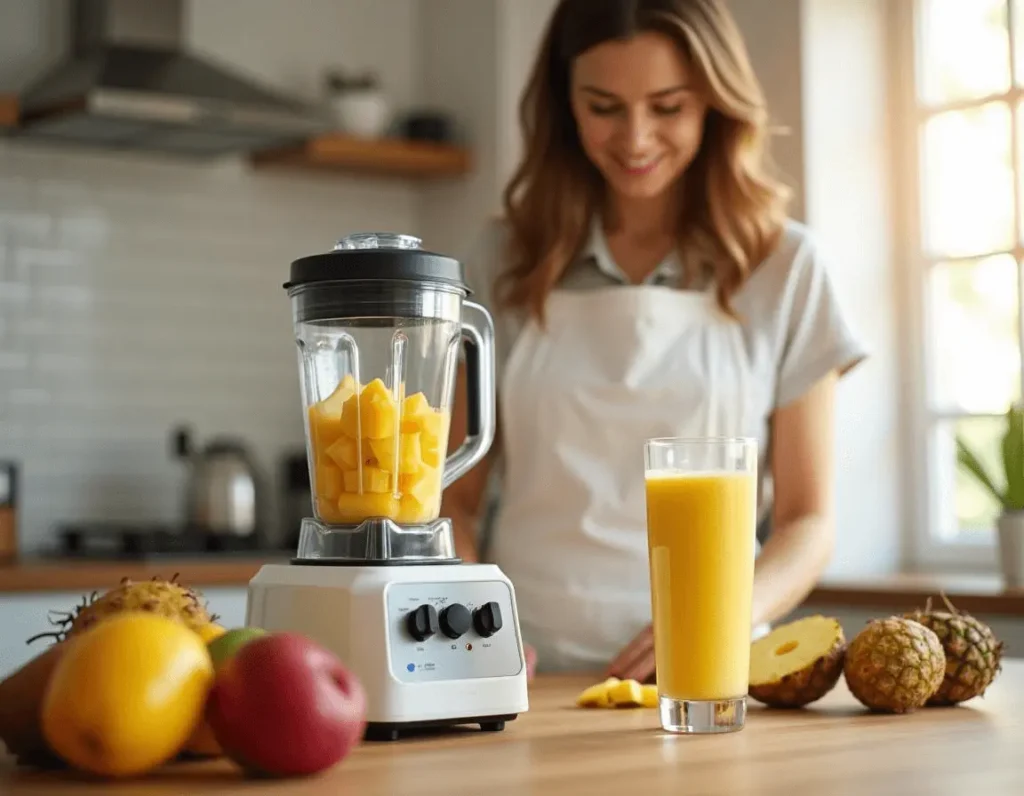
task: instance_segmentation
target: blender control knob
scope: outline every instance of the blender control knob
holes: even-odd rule
[[[473,619],[474,628],[479,635],[486,638],[491,636],[502,628],[502,617],[500,607],[498,603],[492,601],[487,603],[475,611]]]
[[[440,628],[445,635],[452,639],[457,639],[467,632],[471,626],[471,614],[466,607],[458,603],[453,603],[443,610],[440,615]]]
[[[408,614],[406,620],[408,631],[416,641],[424,641],[436,633],[438,629],[438,613],[432,604],[422,604]]]

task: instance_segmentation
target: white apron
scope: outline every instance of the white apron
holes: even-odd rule
[[[502,492],[492,538],[493,559],[514,582],[524,639],[538,650],[538,668],[550,670],[604,668],[651,620],[644,481],[643,443],[648,437],[756,435],[759,419],[754,416],[749,358],[740,327],[717,308],[713,292],[688,292],[666,287],[644,285],[553,292],[547,306],[547,331],[528,321],[510,352],[500,397],[505,465]]]

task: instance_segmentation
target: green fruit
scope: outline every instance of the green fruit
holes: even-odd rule
[[[208,650],[215,666],[219,667],[236,654],[238,650],[248,642],[267,634],[264,629],[256,627],[244,627],[229,630],[209,643]]]

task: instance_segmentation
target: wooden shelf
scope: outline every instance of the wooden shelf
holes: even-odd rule
[[[899,612],[922,608],[930,597],[935,608],[943,605],[940,595],[945,593],[959,610],[984,616],[1024,617],[1024,589],[1005,589],[999,576],[972,576],[909,574],[895,574],[883,577],[846,580],[828,580],[819,584],[805,601],[805,605],[826,610],[836,607],[866,610]]]
[[[253,165],[260,168],[282,166],[414,179],[427,179],[459,176],[469,173],[472,167],[472,159],[468,151],[457,146],[423,141],[411,141],[389,138],[372,140],[355,138],[340,134],[331,134],[315,138],[298,147],[271,150],[258,153],[251,158]]]
[[[7,127],[14,127],[17,125],[19,116],[19,105],[17,97],[13,95],[0,94],[0,128]]]

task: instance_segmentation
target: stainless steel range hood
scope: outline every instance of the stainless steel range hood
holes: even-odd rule
[[[66,57],[27,88],[19,98],[22,120],[14,134],[53,141],[128,150],[147,150],[193,156],[210,156],[248,152],[298,142],[329,126],[315,111],[265,88],[227,68],[188,52],[182,42],[182,0],[70,0],[70,49]],[[244,21],[240,21],[239,33],[244,32]]]

